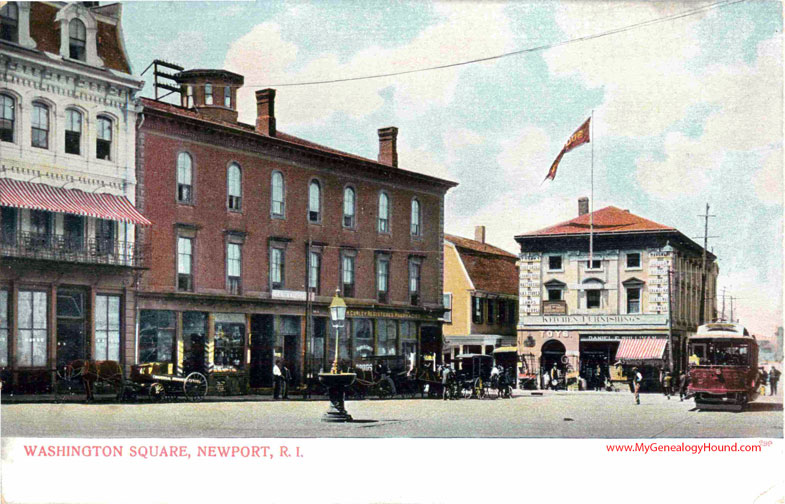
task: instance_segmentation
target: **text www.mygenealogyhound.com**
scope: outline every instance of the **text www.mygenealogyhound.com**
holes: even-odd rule
[[[668,452],[698,454],[726,452],[761,452],[762,445],[744,444],[734,443],[730,444],[710,443],[695,444],[683,443],[674,444],[652,443],[641,443],[613,444],[606,445],[606,450],[609,452],[627,453],[632,452],[648,454],[649,453],[659,453]]]

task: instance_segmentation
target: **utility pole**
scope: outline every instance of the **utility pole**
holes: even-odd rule
[[[708,232],[708,223],[709,217],[715,217],[709,214],[709,205],[707,202],[706,207],[706,213],[699,216],[704,218],[704,232],[703,239],[704,239],[702,255],[701,284],[701,294],[700,299],[701,301],[699,309],[699,325],[705,324],[706,285],[707,279],[707,273],[706,268],[707,264]]]
[[[727,288],[723,287],[722,300],[722,308],[721,321],[724,322],[725,320],[725,299],[726,295],[725,293],[726,289]]]
[[[673,352],[673,324],[672,299],[672,290],[671,277],[674,273],[673,269],[669,266],[668,271],[668,339],[667,343],[668,351],[668,364],[670,373],[673,373],[674,369]]]
[[[733,300],[734,302],[734,297],[732,296],[730,296],[730,321],[731,323],[735,322],[734,317],[734,306]]]

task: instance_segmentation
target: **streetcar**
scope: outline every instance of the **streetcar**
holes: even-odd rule
[[[728,404],[740,409],[757,398],[760,385],[760,378],[758,368],[758,344],[754,337],[741,325],[734,323],[725,323],[715,322],[700,326],[696,334],[690,337],[688,341],[689,371],[689,382],[688,393],[694,396],[696,407],[708,406],[714,404]]]

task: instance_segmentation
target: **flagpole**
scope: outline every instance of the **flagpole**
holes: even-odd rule
[[[593,265],[593,214],[594,192],[593,174],[594,172],[594,141],[595,139],[593,131],[594,122],[593,119],[593,109],[591,113],[590,124],[591,132],[590,136],[591,150],[591,183],[590,206],[590,239],[589,262],[588,266],[590,269]]]

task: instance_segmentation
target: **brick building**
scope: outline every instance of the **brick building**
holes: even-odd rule
[[[179,368],[207,369],[213,391],[230,393],[270,385],[273,360],[281,357],[299,382],[309,372],[328,369],[336,345],[326,309],[337,287],[346,300],[348,323],[340,344],[340,358],[349,362],[370,355],[408,355],[420,352],[439,353],[441,338],[444,193],[456,184],[397,167],[396,128],[379,129],[379,160],[367,159],[326,147],[277,131],[274,89],[257,90],[257,118],[255,126],[237,122],[236,95],[244,77],[224,70],[188,70],[175,75],[182,89],[180,106],[143,98],[137,160],[138,206],[154,224],[140,236],[153,250],[151,271],[145,275],[139,297],[139,362],[170,362]]]
[[[518,328],[519,354],[533,354],[541,370],[550,370],[555,363],[563,372],[567,366],[591,385],[599,365],[601,374],[607,377],[627,366],[641,367],[647,386],[657,387],[660,372],[671,365],[677,371],[686,365],[686,340],[700,326],[701,276],[703,248],[675,228],[657,223],[612,206],[593,212],[594,254],[590,264],[588,251],[590,218],[587,198],[580,198],[578,217],[544,229],[515,236],[521,248],[520,263],[520,314]],[[707,252],[705,311],[707,321],[716,317],[716,280],[718,272],[715,255]],[[669,332],[673,339],[668,346]]]
[[[136,275],[144,265],[144,254],[134,240],[136,226],[148,223],[135,209],[135,138],[136,111],[132,99],[143,83],[134,77],[123,45],[120,4],[98,6],[98,2],[5,2],[0,11],[0,185],[0,367],[6,391],[21,393],[49,391],[55,379],[55,370],[76,359],[117,360],[127,365],[134,361],[134,289]]]

